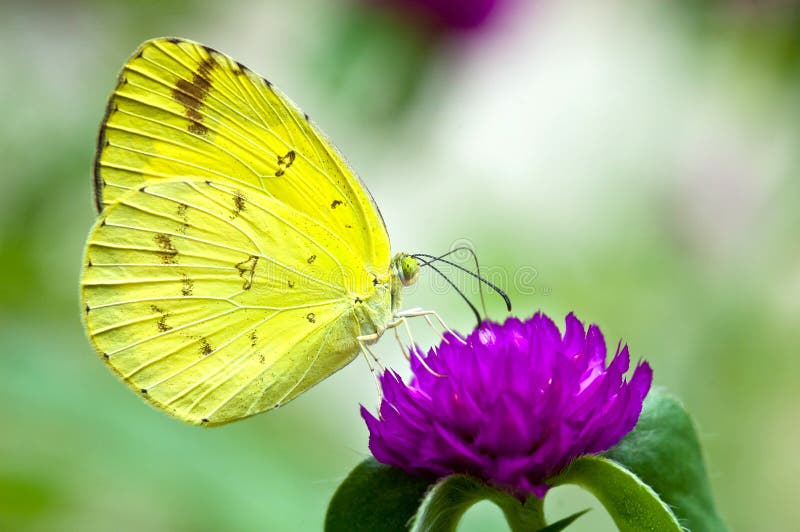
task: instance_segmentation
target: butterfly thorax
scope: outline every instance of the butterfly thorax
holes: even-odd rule
[[[394,320],[401,307],[401,294],[402,288],[415,283],[419,272],[419,265],[416,259],[404,253],[398,253],[393,258],[390,264],[388,275],[374,277],[373,286],[374,292],[367,298],[355,298],[354,313],[359,324],[361,336],[376,336],[375,341],[385,330],[388,324]]]

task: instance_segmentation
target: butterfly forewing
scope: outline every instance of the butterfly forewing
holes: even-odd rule
[[[95,176],[97,202],[100,209],[118,200],[127,191],[155,181],[177,178],[207,179],[246,190],[255,188],[292,208],[342,237],[366,264],[379,269],[389,267],[388,237],[379,213],[369,194],[332,146],[299,110],[271,84],[222,53],[196,43],[174,39],[159,39],[145,43],[124,67],[108,105],[98,142]]]

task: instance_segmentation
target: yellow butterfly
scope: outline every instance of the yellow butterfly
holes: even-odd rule
[[[219,425],[280,406],[349,363],[364,346],[377,340],[385,330],[422,311],[400,312],[400,289],[414,282],[421,265],[414,257],[400,253],[391,258],[387,231],[373,198],[321,132],[272,84],[224,54],[200,44],[178,39],[158,39],[145,42],[125,65],[109,101],[99,134],[94,172],[97,207],[100,215],[87,240],[81,283],[85,326],[90,339],[101,357],[123,381],[158,408],[190,424]]]

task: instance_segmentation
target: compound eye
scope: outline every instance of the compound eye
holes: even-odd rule
[[[399,275],[404,286],[412,285],[415,282],[419,272],[419,263],[414,257],[407,256],[402,259]]]

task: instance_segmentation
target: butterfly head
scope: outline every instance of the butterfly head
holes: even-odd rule
[[[419,274],[420,266],[417,259],[404,253],[399,253],[392,259],[392,269],[403,286],[409,286],[415,283]]]

